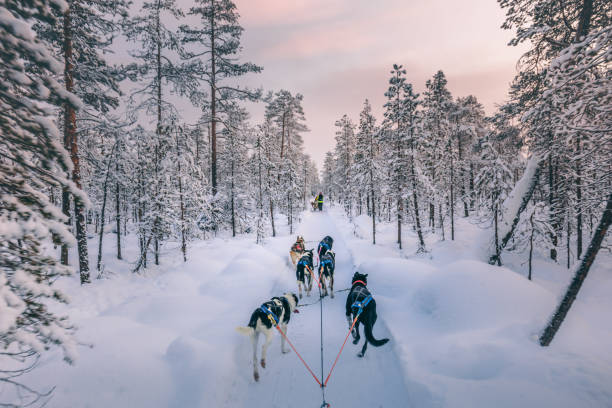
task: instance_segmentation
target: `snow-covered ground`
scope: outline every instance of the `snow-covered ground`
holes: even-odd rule
[[[413,255],[416,247],[412,231],[406,229],[404,251],[395,249],[393,224],[380,224],[376,246],[371,245],[369,220],[363,215],[350,224],[338,210],[321,213],[305,213],[297,230],[313,248],[324,235],[334,236],[337,266],[335,290],[346,288],[355,269],[369,274],[369,287],[376,299],[379,318],[374,328],[375,338],[390,337],[391,341],[380,349],[370,346],[363,360],[356,356],[359,347],[348,343],[326,388],[326,400],[334,407],[612,407],[612,320],[607,315],[612,307],[612,278],[609,253],[599,257],[564,325],[549,349],[537,345],[537,334],[553,310],[570,274],[564,268],[541,260],[536,262],[533,283],[522,276],[523,265],[508,256],[509,269],[494,267],[480,261],[479,229],[459,219],[456,241],[437,242],[431,235],[427,254]],[[252,380],[250,341],[235,332],[234,327],[246,324],[252,311],[272,296],[296,290],[294,269],[289,266],[288,250],[295,237],[287,235],[268,239],[264,246],[256,245],[252,236],[230,239],[219,238],[191,245],[186,264],[177,249],[168,249],[159,268],[150,268],[145,276],[131,275],[129,262],[112,261],[112,237],[108,235],[107,277],[82,288],[74,277],[57,282],[73,299],[66,311],[79,328],[78,337],[84,345],[74,366],[64,364],[58,351],[46,355],[37,369],[22,379],[38,389],[56,385],[49,407],[320,407],[321,390],[293,353],[280,355],[280,339],[276,335],[258,384]],[[288,337],[316,373],[320,374],[320,308],[318,304],[302,307],[289,324]],[[344,315],[345,291],[324,299],[324,371],[326,375],[347,331]],[[134,246],[129,243],[124,257],[135,260]],[[313,295],[303,303],[316,301]]]

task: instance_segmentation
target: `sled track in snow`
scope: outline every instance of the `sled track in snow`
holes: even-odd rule
[[[357,346],[348,342],[325,389],[325,399],[333,408],[344,407],[406,407],[411,406],[407,388],[403,373],[393,346],[393,340],[384,322],[384,316],[380,316],[374,328],[375,337],[391,337],[390,344],[377,348],[369,346],[365,357],[359,358],[356,354],[361,348],[364,337]],[[234,383],[232,394],[224,407],[273,407],[284,408],[321,407],[321,389],[293,352],[280,355],[280,335],[276,334],[268,350],[267,369],[260,369],[260,381],[256,384],[252,378],[251,347],[245,339],[236,351],[236,364],[239,380]],[[321,321],[320,306],[305,307],[300,309],[300,313],[292,317],[287,333],[289,339],[319,377],[321,373],[321,358],[320,331],[323,326],[324,379],[326,377],[348,331],[344,308],[347,292],[336,292],[334,300],[328,296],[323,299],[323,320]],[[347,246],[343,235],[329,213],[306,213],[296,233],[316,242],[326,235],[333,236],[336,256],[335,287],[342,289],[350,286],[350,280],[356,267],[352,252]],[[297,287],[281,287],[278,283],[273,286],[273,296],[286,291],[297,292]],[[300,302],[311,303],[317,301],[318,289],[315,282],[310,298],[304,296]],[[287,272],[292,276],[296,273],[288,265]],[[238,394],[244,398],[235,398]]]

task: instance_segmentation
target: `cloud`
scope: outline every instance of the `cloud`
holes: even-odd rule
[[[336,17],[346,11],[350,6],[350,0],[238,0],[235,2],[242,17],[241,22],[248,27],[253,27],[273,25],[291,25],[302,24],[315,21],[320,21]]]

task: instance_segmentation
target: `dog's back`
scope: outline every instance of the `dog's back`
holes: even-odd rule
[[[323,272],[327,275],[332,275],[334,271],[335,267],[335,255],[333,251],[329,250],[324,253],[324,254],[320,256],[320,264],[323,268]]]
[[[320,256],[324,255],[327,251],[331,250],[333,246],[333,238],[329,236],[325,236],[321,241],[318,246],[318,250],[319,256]]]

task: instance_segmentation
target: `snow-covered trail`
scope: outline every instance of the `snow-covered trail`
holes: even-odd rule
[[[406,387],[399,359],[394,350],[393,341],[382,347],[376,348],[370,345],[364,359],[356,356],[364,341],[363,334],[360,344],[356,346],[349,340],[326,388],[326,400],[334,407],[410,407],[409,391]],[[246,339],[240,343],[236,352],[236,366],[245,368],[240,375],[243,381],[237,381],[227,400],[226,407],[321,407],[321,389],[294,353],[280,355],[280,337],[276,335],[268,351],[267,368],[260,370],[261,378],[257,384],[252,379],[250,343]],[[332,216],[327,213],[305,213],[302,221],[296,232],[309,241],[307,247],[316,247],[318,241],[326,235],[333,236],[336,255],[335,290],[348,288],[354,269],[353,256]],[[300,313],[293,317],[288,329],[288,337],[317,375],[321,374],[320,347],[320,305],[316,304],[300,308]],[[347,292],[339,292],[334,299],[327,297],[323,300],[324,379],[326,377],[347,332],[344,308]],[[373,331],[376,338],[392,337],[384,324],[384,316],[380,316]],[[310,297],[303,297],[302,303],[316,302],[319,293],[314,291]],[[286,273],[295,273],[288,265]]]

